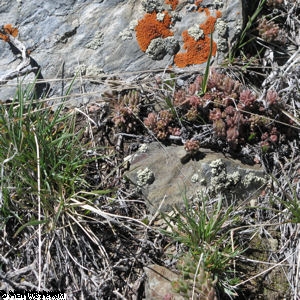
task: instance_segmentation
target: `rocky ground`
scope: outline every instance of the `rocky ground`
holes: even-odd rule
[[[41,259],[37,250],[40,244],[37,226],[34,222],[18,233],[23,220],[31,221],[38,213],[21,196],[10,193],[11,214],[2,208],[0,267],[1,290],[10,291],[38,290],[49,291],[57,290],[65,292],[70,299],[299,299],[299,166],[300,91],[299,5],[297,1],[278,1],[266,1],[261,11],[250,23],[245,35],[223,65],[215,65],[210,68],[207,83],[204,72],[167,70],[163,72],[138,72],[133,82],[111,76],[92,79],[94,83],[104,85],[106,90],[95,97],[85,91],[85,84],[91,80],[82,76],[75,79],[81,93],[71,94],[64,99],[88,98],[88,103],[77,106],[66,105],[63,113],[75,116],[75,133],[80,134],[80,141],[90,159],[85,168],[85,179],[88,184],[87,193],[97,191],[97,196],[74,197],[83,192],[81,185],[73,195],[65,195],[72,208],[79,199],[83,208],[80,212],[69,209],[43,227]],[[171,237],[169,233],[175,220],[171,218],[172,205],[185,209],[182,190],[194,211],[204,206],[203,193],[207,196],[204,211],[213,219],[217,203],[222,199],[222,209],[219,213],[228,211],[227,218],[208,248],[242,250],[225,264],[228,268],[221,269],[207,264],[198,272],[204,278],[194,295],[193,281],[184,275],[190,260],[195,274],[197,262],[187,255],[192,247]],[[46,98],[44,109],[56,110],[56,95]],[[182,280],[188,283],[186,291],[174,292]],[[37,270],[42,260],[42,278]],[[26,215],[20,212],[26,206]],[[93,206],[86,206],[91,199]],[[258,8],[253,7],[250,16]],[[60,208],[56,206],[54,216]]]

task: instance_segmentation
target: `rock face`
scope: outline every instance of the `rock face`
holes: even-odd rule
[[[159,209],[163,211],[167,211],[174,205],[183,205],[183,198],[185,195],[189,198],[201,197],[202,194],[207,195],[216,195],[220,193],[226,195],[228,199],[243,201],[248,198],[249,203],[255,198],[255,194],[265,184],[264,171],[258,167],[246,165],[237,160],[225,157],[222,153],[216,153],[203,148],[196,159],[189,159],[183,146],[173,146],[163,147],[158,143],[153,143],[148,145],[147,152],[144,145],[142,148],[142,152],[138,152],[131,157],[127,158],[131,161],[131,170],[127,173],[127,177],[141,188],[149,201],[149,211],[154,214]]]
[[[172,288],[172,281],[178,280],[178,275],[164,267],[157,265],[151,265],[144,268],[146,276],[145,289],[145,300],[156,300],[167,299],[180,300],[184,300],[184,297],[174,292]]]
[[[1,25],[11,24],[19,30],[18,39],[24,44],[27,49],[31,49],[30,56],[41,66],[41,70],[45,79],[51,80],[52,89],[59,94],[63,92],[61,82],[52,80],[71,77],[79,71],[82,78],[95,79],[102,75],[114,73],[128,78],[139,72],[153,70],[162,70],[171,65],[175,69],[185,70],[193,68],[195,64],[202,64],[206,62],[211,48],[212,54],[217,58],[221,59],[228,50],[228,45],[234,41],[240,32],[243,23],[242,0],[223,1],[218,0],[188,1],[153,0],[149,1],[141,0],[127,0],[77,1],[71,0],[42,2],[35,0],[31,1],[17,1],[13,4],[9,1],[0,1],[0,13]],[[9,71],[16,70],[20,62],[13,54],[7,42],[0,40],[0,80]],[[9,88],[6,86],[0,90],[2,99],[9,96]],[[209,41],[213,30],[213,44]]]

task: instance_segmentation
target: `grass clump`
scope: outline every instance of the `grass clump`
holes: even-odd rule
[[[250,16],[248,16],[248,20],[244,28],[239,37],[238,41],[234,44],[232,48],[229,52],[228,59],[229,63],[234,63],[234,62],[239,54],[240,55],[246,60],[247,56],[244,52],[245,48],[245,46],[252,44],[256,39],[255,35],[253,35],[253,28],[258,17],[261,13],[264,7],[266,0],[260,0],[255,8],[254,13]],[[257,55],[256,59],[257,58],[261,55],[260,54],[258,50],[256,53]],[[246,68],[250,65],[248,64],[250,63],[246,64]],[[248,58],[247,61],[249,61]]]
[[[113,215],[109,216],[94,203],[102,196],[109,193],[108,189],[98,190],[90,184],[87,171],[91,162],[102,158],[100,149],[92,157],[87,154],[91,149],[90,145],[82,142],[82,130],[76,130],[76,114],[66,110],[63,101],[55,110],[44,104],[44,100],[35,101],[31,85],[24,88],[20,85],[15,98],[11,103],[0,105],[0,159],[1,163],[0,194],[0,213],[1,229],[5,236],[5,232],[9,232],[7,245],[14,245],[14,250],[24,252],[19,258],[19,266],[28,266],[27,278],[37,284],[30,287],[38,290],[47,289],[68,291],[76,283],[77,269],[89,270],[78,263],[72,253],[76,250],[82,258],[81,251],[89,251],[105,267],[109,267],[105,253],[105,249],[101,248],[99,238],[89,224],[96,223],[98,227],[108,227],[107,232],[112,230],[110,222],[114,221]],[[10,282],[10,288],[28,289],[20,276],[15,276]],[[72,279],[67,285],[60,277],[66,276],[66,271]],[[4,248],[5,257],[12,255],[9,250]],[[5,263],[1,268],[8,268]],[[78,242],[84,240],[84,244]],[[94,246],[99,250],[93,250]],[[5,258],[5,262],[10,261]]]
[[[80,144],[80,133],[75,132],[75,116],[69,113],[61,114],[63,103],[54,111],[49,107],[44,107],[43,103],[34,103],[30,86],[23,90],[19,88],[17,96],[13,102],[7,105],[1,105],[0,119],[1,129],[0,143],[1,175],[1,204],[2,215],[7,219],[14,215],[19,220],[20,224],[36,218],[37,197],[40,197],[43,218],[43,222],[48,222],[52,219],[56,219],[57,215],[66,204],[64,200],[89,185],[85,179],[84,168],[87,163],[86,150]],[[28,214],[29,210],[33,213]]]
[[[197,204],[189,204],[186,198],[184,210],[177,208],[174,209],[171,215],[164,215],[164,218],[170,228],[164,233],[183,246],[184,250],[179,259],[177,264],[177,268],[181,275],[181,279],[173,283],[175,291],[183,295],[192,299],[217,299],[217,296],[224,295],[232,296],[236,294],[232,287],[238,280],[234,271],[234,260],[241,251],[233,245],[230,236],[230,218],[231,208],[224,209],[222,206],[222,198],[213,203],[203,196],[201,202]]]

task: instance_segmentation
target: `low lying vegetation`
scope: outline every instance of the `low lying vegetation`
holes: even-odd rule
[[[152,77],[142,82],[141,88],[127,89],[102,95],[100,103],[96,101],[80,108],[69,108],[66,99],[72,97],[72,82],[67,93],[57,106],[52,106],[49,98],[37,100],[34,94],[35,83],[26,87],[20,83],[14,100],[0,105],[0,229],[0,268],[1,290],[59,290],[66,293],[70,299],[142,299],[144,295],[144,266],[155,263],[176,271],[180,278],[172,282],[173,291],[188,299],[297,299],[299,295],[299,222],[300,214],[299,195],[300,165],[299,140],[300,118],[299,45],[297,16],[300,8],[296,1],[269,1],[261,0],[257,5],[239,40],[230,53],[226,65],[210,70],[209,76],[198,74],[180,75],[172,73]],[[149,217],[144,197],[139,188],[122,176],[128,167],[124,157],[133,152],[141,142],[158,141],[166,146],[172,143],[184,145],[188,155],[195,156],[202,146],[263,167],[269,178],[258,194],[246,199],[230,199],[221,193],[217,195],[194,193],[193,197],[184,199],[184,208],[176,207],[170,212]],[[163,219],[163,225],[155,226],[156,219]]]
[[[64,101],[55,110],[42,102],[35,102],[33,95],[33,86],[29,86],[24,90],[20,87],[14,102],[1,105],[1,135],[0,139],[1,179],[0,207],[1,211],[1,290],[24,290],[63,291],[72,298],[91,297],[109,299],[121,293],[127,294],[134,293],[126,280],[137,281],[142,257],[146,250],[143,245],[148,236],[148,227],[138,219],[144,214],[145,206],[139,199],[139,195],[131,196],[121,191],[124,184],[120,178],[112,182],[111,178],[119,172],[119,160],[106,145],[93,145],[93,139],[86,140],[85,135],[86,120],[80,120],[81,112],[65,111]],[[150,245],[147,250],[152,249],[153,254],[149,253],[148,257],[156,261],[156,249]],[[105,182],[104,177],[110,177]]]

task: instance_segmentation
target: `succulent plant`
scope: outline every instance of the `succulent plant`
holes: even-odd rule
[[[271,6],[275,7],[280,6],[283,2],[283,0],[267,0],[266,2],[267,6]]]
[[[240,94],[238,108],[245,110],[253,111],[257,109],[258,105],[257,98],[255,94],[249,89],[248,89],[241,91],[241,93]]]
[[[240,89],[241,83],[233,79],[227,75],[222,73],[220,73],[213,69],[209,78],[208,84],[208,88],[211,90],[216,90],[220,91],[224,93],[224,95],[229,96],[235,99],[236,99]]]
[[[139,119],[140,109],[140,95],[138,91],[132,90],[127,93],[123,95],[105,95],[110,96],[113,109],[113,115],[112,120],[114,123],[116,128],[122,132],[127,133],[137,133],[141,128]],[[115,99],[119,99],[116,101]]]
[[[170,134],[177,135],[180,131],[180,129],[176,127],[172,126],[173,118],[173,116],[171,112],[167,110],[162,110],[157,113],[153,112],[152,112],[148,114],[147,118],[145,118],[144,123],[145,126],[154,133],[159,140],[165,140]]]
[[[190,140],[186,141],[186,142],[184,146],[184,150],[185,148],[186,152],[192,155],[196,154],[199,151],[200,147],[200,142],[196,140]]]
[[[266,18],[261,18],[259,21],[258,27],[257,27],[259,34],[264,40],[269,42],[273,40],[277,37],[279,30],[279,26],[272,21],[267,21]]]
[[[143,123],[160,141],[167,141],[170,136],[177,136],[181,139],[188,154],[195,154],[199,150],[200,144],[195,136],[204,133],[200,130],[207,124],[211,124],[212,131],[211,140],[218,138],[218,142],[236,152],[247,143],[260,145],[265,150],[274,149],[282,140],[294,137],[299,133],[290,125],[292,121],[285,113],[285,104],[274,90],[268,90],[264,97],[259,97],[250,88],[242,88],[239,82],[222,73],[213,70],[208,80],[208,90],[204,95],[200,94],[201,90],[202,76],[196,76],[193,82],[176,89],[168,109],[156,111],[154,106],[151,112],[142,111],[139,93],[132,91],[122,96],[114,106],[113,120],[118,129],[127,133],[141,133],[140,120],[144,118]],[[280,123],[275,122],[280,119]],[[210,143],[206,141],[206,146]]]

